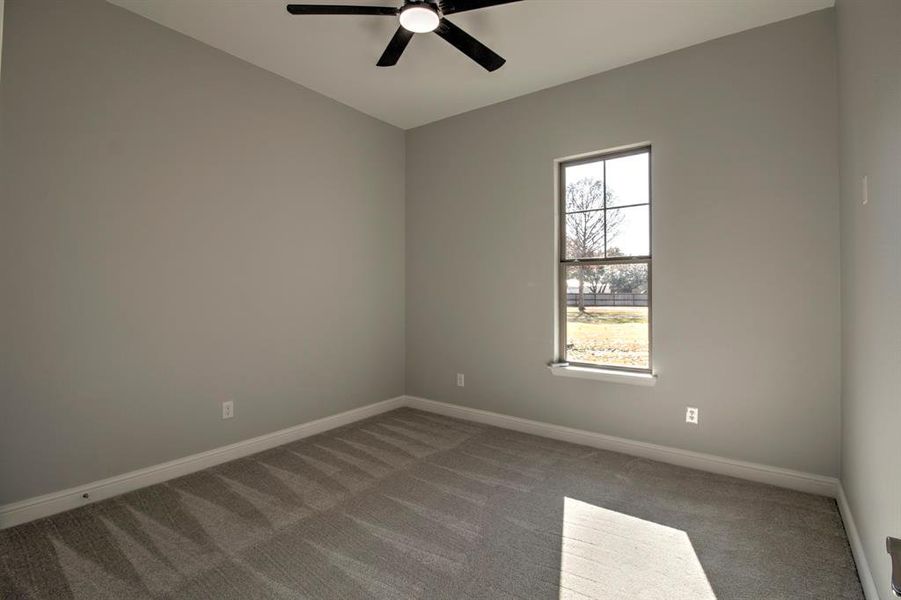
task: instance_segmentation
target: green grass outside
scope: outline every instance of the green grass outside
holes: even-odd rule
[[[587,307],[585,312],[580,313],[577,307],[567,307],[567,361],[607,365],[646,368],[649,360],[648,323],[648,307]]]

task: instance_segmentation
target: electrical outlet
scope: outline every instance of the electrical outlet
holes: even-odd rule
[[[222,403],[222,419],[230,419],[234,417],[234,401],[229,400]]]
[[[699,409],[692,407],[686,407],[686,423],[698,425],[699,421]]]
[[[456,376],[456,385],[459,387],[464,387],[465,383],[465,379],[464,374],[460,373],[459,372]]]

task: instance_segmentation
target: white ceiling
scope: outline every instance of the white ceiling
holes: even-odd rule
[[[434,34],[417,34],[396,67],[379,69],[375,64],[398,24],[394,17],[362,16],[291,16],[285,11],[286,0],[108,0],[123,7],[394,125],[409,128],[750,28],[832,6],[835,0],[531,0],[454,15],[448,18],[507,59],[507,65],[490,74]],[[310,3],[400,6],[401,0],[303,0]]]

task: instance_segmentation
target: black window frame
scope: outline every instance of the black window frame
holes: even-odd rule
[[[647,144],[620,150],[601,152],[573,159],[559,160],[557,166],[557,195],[558,217],[557,221],[558,249],[557,255],[558,283],[558,318],[557,363],[566,362],[573,366],[605,370],[611,370],[647,374],[653,373],[653,296],[652,292],[653,220],[653,188],[652,183],[653,155],[651,145]],[[576,265],[614,265],[617,264],[643,264],[647,265],[648,289],[648,360],[647,367],[632,367],[621,365],[569,361],[567,357],[567,268]],[[606,258],[606,212],[607,208],[606,179],[606,164],[604,176],[604,200],[605,222],[604,257],[594,258],[568,258],[566,244],[567,213],[566,208],[566,184],[565,169],[569,167],[647,153],[648,157],[648,254],[640,256],[614,257]],[[643,203],[609,207],[613,209],[644,205]]]

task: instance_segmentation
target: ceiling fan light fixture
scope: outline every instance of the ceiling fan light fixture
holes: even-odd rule
[[[410,31],[416,33],[427,33],[435,30],[439,24],[439,17],[437,13],[434,9],[426,5],[421,4],[417,5],[408,5],[402,9],[399,18],[401,26]]]

